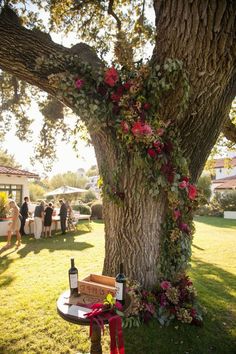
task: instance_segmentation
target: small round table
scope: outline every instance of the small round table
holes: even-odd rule
[[[61,294],[57,302],[57,311],[60,316],[65,320],[71,323],[89,326],[90,324],[90,319],[84,318],[84,314],[89,312],[92,310],[81,305],[83,304],[90,303],[99,301],[99,299],[96,300],[95,298],[88,295],[78,295],[78,297],[70,297],[70,291],[68,290]],[[101,330],[99,326],[93,321],[92,328],[91,342],[90,353],[93,354],[102,354],[101,337]],[[105,319],[103,323],[108,323]],[[79,302],[79,306],[77,305]]]

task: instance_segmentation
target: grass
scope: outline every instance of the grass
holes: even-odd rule
[[[71,256],[74,256],[76,264],[79,270],[79,276],[83,277],[92,272],[100,273],[102,269],[104,252],[104,231],[102,223],[93,223],[93,229],[90,233],[86,227],[80,226],[80,231],[64,236],[57,234],[51,239],[35,240],[29,237],[23,237],[23,244],[20,249],[11,248],[1,254],[0,263],[1,276],[0,281],[0,354],[7,354],[24,353],[28,354],[47,353],[53,354],[66,353],[89,353],[88,328],[67,323],[58,316],[56,310],[56,301],[60,293],[68,287],[68,270]],[[236,273],[235,264],[236,222],[217,218],[198,217],[196,221],[196,234],[194,238],[192,268],[190,272],[199,294],[200,301],[207,309],[202,328],[174,323],[166,328],[160,327],[155,321],[136,329],[129,329],[124,331],[126,354],[203,354],[207,353],[226,354],[234,354],[236,349],[234,322],[235,324],[235,311],[233,307],[236,293],[235,285]],[[109,354],[109,337],[107,333],[103,338],[103,350],[104,354]],[[0,248],[4,243],[4,239],[0,237]]]

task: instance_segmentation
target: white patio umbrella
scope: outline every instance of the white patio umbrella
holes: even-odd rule
[[[67,194],[80,193],[87,192],[87,190],[85,189],[78,188],[67,186],[62,186],[52,191],[44,195],[47,196],[51,196]]]

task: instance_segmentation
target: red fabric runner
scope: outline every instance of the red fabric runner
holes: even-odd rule
[[[92,330],[93,320],[101,328],[104,334],[104,320],[108,320],[109,324],[110,336],[110,354],[125,354],[124,341],[123,336],[122,325],[122,321],[121,317],[117,315],[112,311],[104,309],[103,304],[82,305],[92,309],[92,311],[84,315],[90,319],[90,337],[92,334]]]

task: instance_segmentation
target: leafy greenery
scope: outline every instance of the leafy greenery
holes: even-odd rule
[[[203,205],[207,203],[210,199],[212,193],[211,190],[211,177],[207,175],[203,175],[198,179],[197,186],[198,190],[201,194],[201,197],[203,198],[200,199],[199,204],[203,204]]]
[[[27,236],[23,237],[23,244],[20,249],[11,249],[2,253],[0,260],[1,267],[0,294],[1,299],[0,316],[1,335],[0,340],[0,351],[5,354],[10,352],[14,354],[21,353],[89,353],[89,345],[88,328],[68,323],[60,318],[56,311],[56,301],[60,294],[68,288],[68,271],[71,255],[75,258],[76,265],[79,269],[79,278],[83,278],[92,272],[100,273],[103,265],[104,249],[103,224],[94,222],[92,233],[81,231],[68,235],[64,238],[57,234],[51,239],[44,239],[36,241],[31,237]],[[206,307],[207,312],[204,316],[204,324],[203,328],[176,323],[171,324],[167,328],[161,326],[155,321],[141,327],[124,330],[126,354],[149,354],[184,353],[197,354],[201,353],[228,354],[233,354],[235,347],[235,315],[233,311],[235,291],[235,258],[234,251],[236,228],[236,221],[216,218],[198,217],[196,221],[196,235],[194,240],[192,268],[190,273],[201,299],[201,304]],[[102,341],[104,354],[109,352],[109,335],[107,329]],[[5,242],[0,237],[0,248]]]
[[[236,211],[236,191],[232,191],[230,192],[225,192],[221,194],[218,198],[218,201],[221,208],[225,211]]]
[[[91,215],[91,208],[87,205],[83,203],[79,203],[81,204],[73,205],[73,210],[78,211],[82,214],[89,215]]]
[[[96,201],[91,205],[92,217],[92,218],[99,219],[103,219],[103,207],[101,199],[100,201],[98,201],[100,200]]]
[[[7,193],[3,192],[0,192],[0,220],[1,222],[1,218],[6,218],[7,211],[7,207],[8,199]]]
[[[20,168],[21,167],[20,164],[16,161],[14,156],[8,153],[8,151],[0,148],[0,165],[10,167],[16,168]]]

